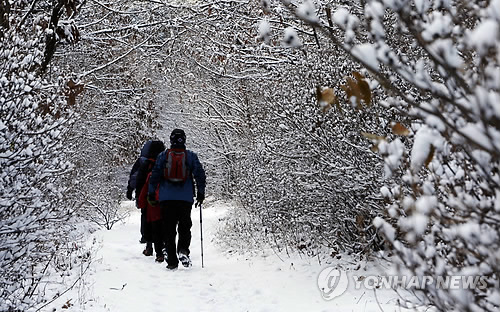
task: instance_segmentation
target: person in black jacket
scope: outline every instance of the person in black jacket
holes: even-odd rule
[[[162,230],[161,224],[161,220],[148,220],[148,214],[146,207],[141,207],[138,203],[138,208],[141,208],[141,226],[143,230],[143,237],[146,242],[146,246],[143,252],[144,256],[151,256],[153,253],[153,242],[154,244],[157,256],[156,260],[159,262],[163,262],[163,238],[161,234]],[[139,167],[136,179],[136,198],[138,199],[143,187],[147,188],[145,192],[147,194],[148,185],[146,185],[147,177],[154,167],[157,156],[165,150],[165,144],[161,141],[152,141],[147,154],[147,158],[143,161],[141,163]],[[152,219],[150,214],[149,219]]]
[[[171,145],[169,149],[159,154],[157,158],[149,181],[148,200],[151,204],[160,204],[164,230],[164,234],[167,252],[167,257],[168,269],[173,270],[177,269],[179,260],[185,268],[191,266],[190,254],[191,232],[192,223],[191,216],[191,212],[194,201],[194,195],[201,210],[201,204],[205,199],[206,177],[205,171],[195,152],[186,149],[186,137],[185,132],[181,129],[176,129],[171,132],[170,141]],[[180,155],[183,159],[179,167],[173,168],[174,161],[173,154]],[[185,177],[181,181],[174,180],[173,176],[167,176],[174,172],[180,175],[175,178]],[[156,197],[155,191],[158,190],[158,200]],[[176,240],[177,232],[179,236],[177,245]]]
[[[162,149],[155,157],[165,149],[165,147],[162,141],[154,141],[150,140],[145,143],[141,150],[140,156],[138,158],[135,162],[131,170],[127,186],[127,191],[126,195],[127,199],[132,200],[134,191],[136,195],[136,208],[137,206],[137,200],[144,184],[147,176],[148,175],[139,177],[138,176],[140,169],[145,163],[150,155],[150,151],[153,144],[154,148],[153,153],[156,153],[158,149]],[[140,230],[141,236],[140,243],[142,244],[146,243],[146,239],[144,235],[144,229],[146,222],[146,215],[142,209],[141,212],[141,223]]]

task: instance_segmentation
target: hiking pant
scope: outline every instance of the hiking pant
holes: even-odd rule
[[[145,226],[147,222],[146,216],[146,212],[145,209],[141,209],[141,222],[140,226],[141,240],[146,240],[145,235]]]
[[[157,256],[161,255],[162,257],[163,253],[164,242],[163,239],[163,227],[162,220],[156,220],[158,221],[146,222],[144,224],[144,237],[146,240],[148,248],[149,246],[150,248],[153,242],[155,251]]]
[[[161,209],[167,253],[168,263],[170,265],[178,265],[178,261],[177,252],[189,255],[190,251],[189,248],[191,240],[191,229],[192,225],[191,214],[192,203],[185,201],[165,201],[161,202]],[[179,236],[177,246],[176,245],[176,237],[178,231]]]

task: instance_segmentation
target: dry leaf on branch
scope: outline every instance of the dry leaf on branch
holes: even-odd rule
[[[367,107],[371,104],[371,91],[369,85],[363,76],[358,72],[353,72],[354,79],[350,77],[345,77],[347,84],[339,86],[346,92],[347,100],[350,101],[353,96],[357,104],[356,105],[357,109],[362,109],[362,100]]]
[[[410,134],[410,131],[404,126],[400,123],[398,122],[392,126],[392,130],[394,134],[398,135],[407,136]]]
[[[374,145],[371,148],[372,151],[376,153],[376,152],[380,151],[379,150],[378,146],[381,141],[385,141],[387,139],[383,136],[380,136],[373,134],[365,132],[361,132],[361,135],[368,139],[372,140],[374,141]]]
[[[369,139],[378,141],[381,140],[385,140],[386,138],[384,136],[380,136],[373,134],[365,132],[364,133],[362,130],[361,135]]]
[[[320,107],[323,113],[327,112],[331,107],[334,104],[336,104],[340,110],[340,107],[338,101],[333,89],[331,88],[323,87],[323,88],[318,86],[316,90],[317,100]]]
[[[82,84],[76,84],[73,80],[69,80],[67,83],[67,87],[65,91],[65,95],[68,97],[67,101],[70,106],[75,105],[76,101],[76,96],[77,96],[84,91],[84,85]]]
[[[435,150],[434,144],[433,146],[431,143],[430,147],[429,154],[428,154],[424,164],[427,169],[434,156]]]

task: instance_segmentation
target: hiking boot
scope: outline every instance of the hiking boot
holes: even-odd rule
[[[163,255],[157,255],[155,261],[159,263],[161,263],[165,261],[165,259]]]
[[[151,248],[146,247],[143,252],[143,255],[148,256],[152,256],[153,254],[153,249]]]
[[[178,267],[177,263],[176,265],[168,264],[166,268],[169,270],[176,270]]]
[[[180,261],[185,268],[190,267],[192,264],[190,259],[188,255],[181,253],[179,253],[178,256],[179,261]]]

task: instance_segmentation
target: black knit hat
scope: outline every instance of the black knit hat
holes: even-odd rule
[[[149,151],[149,158],[154,158],[155,160],[158,155],[159,154],[165,150],[165,146],[163,142],[161,141],[152,141],[151,144]]]
[[[170,141],[172,149],[173,148],[185,148],[186,137],[185,132],[181,129],[174,129],[171,134],[170,137]]]

